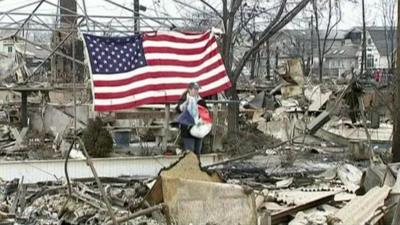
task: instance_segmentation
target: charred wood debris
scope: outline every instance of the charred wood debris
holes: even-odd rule
[[[176,145],[170,144],[166,153],[182,155],[180,160],[167,168],[162,169],[156,177],[99,177],[85,149],[73,144],[73,133],[71,129],[71,110],[52,105],[41,109],[41,114],[30,113],[41,118],[42,122],[31,124],[29,131],[17,130],[12,121],[20,119],[15,107],[5,108],[0,118],[4,120],[0,152],[3,161],[69,157],[79,159],[85,159],[92,170],[95,178],[58,178],[52,181],[31,183],[24,181],[24,176],[10,180],[0,180],[0,224],[150,224],[232,224],[231,218],[243,224],[258,224],[263,225],[278,224],[301,225],[327,224],[390,224],[398,218],[396,213],[400,190],[398,175],[399,164],[389,162],[392,125],[390,117],[392,109],[389,92],[387,86],[362,79],[329,79],[323,84],[315,84],[301,73],[299,61],[288,61],[286,68],[277,71],[282,78],[279,84],[269,82],[262,85],[249,84],[242,80],[243,87],[239,85],[241,130],[237,136],[219,140],[221,130],[213,131],[211,144],[206,141],[206,153],[224,154],[224,159],[209,165],[201,165],[194,153],[182,153]],[[142,119],[135,131],[143,148],[144,140],[157,141],[157,130],[162,121],[157,119]],[[108,122],[107,129],[112,133],[110,126],[121,126],[115,118],[103,115],[103,120]],[[223,124],[224,106],[217,110],[218,125]],[[83,129],[87,126],[86,113],[78,121],[78,128]],[[120,152],[114,150],[109,156],[130,155],[125,149]],[[70,121],[65,124],[54,123],[50,117]],[[160,154],[154,149],[148,149],[147,155]],[[172,128],[170,142],[176,138]],[[221,211],[232,211],[221,216]]]

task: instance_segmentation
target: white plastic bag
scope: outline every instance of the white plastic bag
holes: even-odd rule
[[[204,124],[206,123],[201,123],[194,125],[190,130],[190,134],[194,137],[199,138],[203,138],[208,134],[209,134],[212,128],[212,124],[210,123]]]

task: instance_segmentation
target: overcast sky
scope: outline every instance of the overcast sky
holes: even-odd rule
[[[174,0],[141,0],[141,4],[146,6],[148,8],[144,15],[153,16],[157,16],[161,17],[165,16],[181,18],[187,16],[187,6],[178,3]],[[362,26],[361,8],[360,4],[349,3],[349,0],[342,0],[342,20],[338,27],[341,29],[348,29],[354,26]],[[101,15],[118,15],[131,16],[132,13],[118,7],[112,5],[102,0],[86,0],[87,8],[90,15],[96,14]],[[366,4],[366,16],[367,26],[378,25],[376,26],[382,25],[382,12],[380,8],[380,0],[365,0]],[[3,12],[34,1],[30,0],[0,0],[0,11]],[[37,12],[44,13],[55,13],[55,7],[43,2],[43,4]],[[197,0],[178,0],[202,10],[205,7]],[[134,0],[113,0],[116,2],[130,8],[131,8]],[[300,26],[306,26],[306,24],[299,25],[298,22],[287,26],[291,28],[305,28]],[[20,10],[17,12],[30,12],[35,8],[35,4],[25,9]],[[304,12],[298,17],[311,16],[311,12]],[[211,4],[220,5],[220,0],[210,0]],[[79,7],[82,7],[82,0],[78,0]],[[3,18],[2,22],[9,21],[9,18]],[[50,0],[50,2],[57,3],[57,0]],[[17,19],[22,19],[25,17],[21,16],[22,17],[14,17]],[[146,22],[152,26],[156,23]],[[50,20],[50,18],[43,18],[46,20]],[[146,26],[143,22],[142,26]]]

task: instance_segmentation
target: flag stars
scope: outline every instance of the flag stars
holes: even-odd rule
[[[92,72],[101,74],[102,73],[108,73],[106,74],[116,73],[127,72],[146,65],[145,55],[142,48],[141,39],[136,36],[134,37],[110,37],[98,38],[91,36],[91,38],[85,36],[86,45],[90,54],[90,58],[92,67]]]

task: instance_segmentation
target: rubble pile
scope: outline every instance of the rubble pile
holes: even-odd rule
[[[343,159],[336,161],[331,160],[325,163],[316,163],[314,158],[314,169],[309,165],[299,163],[298,158],[292,166],[287,166],[283,169],[275,161],[279,160],[278,156],[273,155],[266,157],[257,157],[240,162],[217,166],[229,184],[250,186],[254,191],[256,209],[260,224],[275,224],[306,225],[323,224],[328,225],[337,224],[391,224],[394,209],[398,199],[396,195],[398,187],[395,177],[399,167],[395,165],[385,166],[381,164],[374,166],[368,166],[362,163],[345,164]]]
[[[295,161],[291,167],[286,165],[284,170],[280,170],[274,162],[279,156],[270,154],[271,163],[266,166],[267,158],[259,156],[239,162],[230,162],[214,166],[210,164],[209,169],[202,168],[198,158],[192,153],[185,153],[175,164],[161,170],[155,179],[141,179],[124,177],[118,178],[101,178],[103,186],[116,220],[128,224],[142,225],[173,224],[217,224],[222,225],[237,222],[246,225],[270,225],[274,224],[303,225],[387,224],[397,215],[393,213],[398,201],[400,181],[395,177],[400,165],[375,163],[370,165],[359,163],[340,163],[341,159],[325,164],[316,165],[314,170],[303,170],[308,166]],[[0,224],[114,224],[95,181],[91,179],[72,180],[70,188],[67,182],[40,182],[33,184],[24,184],[23,180],[0,181]],[[283,171],[293,171],[293,174],[281,173]]]
[[[22,180],[15,180],[8,182],[1,182],[0,187],[1,206],[0,207],[0,224],[41,224],[45,225],[58,224],[102,224],[110,221],[106,206],[101,199],[101,195],[94,181],[73,181],[71,187],[71,194],[69,194],[68,185],[62,182],[50,182],[30,184],[24,184]],[[143,207],[143,199],[148,190],[143,180],[121,178],[119,179],[103,179],[106,191],[112,205],[116,218],[122,218],[138,211]],[[125,223],[134,225],[143,224],[155,225],[162,224],[166,224],[162,217],[158,217],[158,221],[144,215],[133,219]]]

